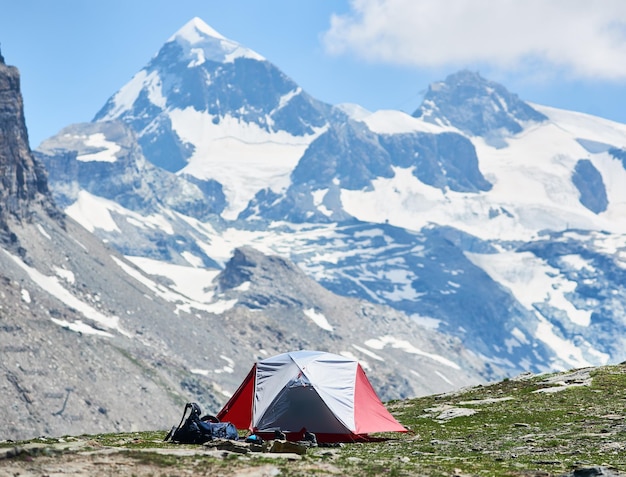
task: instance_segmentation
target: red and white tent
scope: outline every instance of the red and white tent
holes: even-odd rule
[[[403,432],[407,431],[386,409],[376,394],[358,361],[330,353],[306,350],[281,354],[256,363],[236,392],[217,415],[218,420],[232,422],[238,429],[248,429],[262,436],[273,436],[275,430],[279,429],[291,440],[301,440],[305,430],[314,433],[319,442],[333,442],[367,440],[369,433],[384,432]]]

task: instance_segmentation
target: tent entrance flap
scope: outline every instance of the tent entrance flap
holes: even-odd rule
[[[285,432],[300,432],[303,428],[314,433],[344,434],[350,432],[337,418],[324,402],[312,385],[297,385],[292,381],[289,385],[285,386],[254,424],[254,427],[260,431],[268,431],[279,429]]]

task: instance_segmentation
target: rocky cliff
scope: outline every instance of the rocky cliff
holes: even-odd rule
[[[8,224],[9,217],[19,221],[32,219],[32,210],[34,206],[43,207],[48,213],[60,219],[60,215],[54,207],[47,183],[45,172],[40,163],[34,159],[29,147],[28,136],[24,118],[23,103],[20,87],[20,76],[17,67],[5,65],[4,58],[0,54],[0,240],[6,245],[15,242],[16,236],[11,234]]]

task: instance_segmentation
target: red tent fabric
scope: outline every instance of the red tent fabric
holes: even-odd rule
[[[387,410],[376,394],[358,361],[335,354],[306,350],[282,354],[260,361],[254,365],[236,392],[217,415],[219,420],[232,422],[238,429],[247,429],[266,437],[273,437],[275,429],[285,433],[290,440],[301,440],[305,431],[314,432],[319,442],[332,442],[370,440],[369,433],[386,432],[403,432],[407,431]]]
[[[221,421],[227,421],[233,423],[239,429],[250,429],[252,421],[252,407],[254,392],[254,386],[256,370],[256,363],[252,368],[240,386],[223,408],[218,413],[216,417]]]

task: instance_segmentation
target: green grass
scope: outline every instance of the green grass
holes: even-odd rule
[[[193,471],[198,465],[224,472],[234,468],[255,467],[271,462],[283,476],[320,475],[407,476],[411,475],[436,476],[518,476],[531,474],[562,475],[578,467],[603,466],[626,473],[626,364],[597,368],[591,372],[592,382],[590,386],[575,386],[553,393],[535,392],[555,385],[544,382],[550,375],[536,376],[522,380],[507,380],[490,385],[479,386],[454,393],[386,403],[389,409],[401,423],[411,429],[410,433],[381,435],[389,439],[382,442],[346,444],[339,448],[312,448],[301,461],[281,461],[258,455],[253,457],[234,455],[228,457],[163,455],[156,453],[157,449],[199,448],[162,442],[166,432],[121,433],[62,438],[64,442],[82,438],[91,448],[115,447],[136,459],[138,463],[177,471],[183,469]],[[472,415],[443,420],[438,418],[443,411],[452,408],[472,409],[477,412]],[[54,439],[29,441],[51,443]]]

